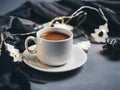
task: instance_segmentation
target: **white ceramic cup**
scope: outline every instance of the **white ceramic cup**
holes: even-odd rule
[[[66,29],[54,27],[50,27],[48,28],[44,28],[40,30],[36,33],[36,37],[31,36],[27,37],[27,39],[25,41],[25,47],[28,52],[32,54],[36,53],[37,56],[39,60],[45,64],[53,66],[56,66],[63,65],[70,59],[71,55],[72,48],[73,44],[73,35],[71,31]],[[70,36],[69,38],[62,40],[47,40],[40,37],[40,35],[43,33],[48,32],[51,31],[57,31],[61,32]],[[36,48],[34,50],[30,50],[28,47],[28,44],[29,40],[33,40],[36,44]]]

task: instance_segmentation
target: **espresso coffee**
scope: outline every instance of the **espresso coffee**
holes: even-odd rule
[[[41,38],[48,40],[62,40],[66,39],[70,37],[69,35],[56,31],[50,31],[48,32],[43,33],[40,35],[40,39]]]

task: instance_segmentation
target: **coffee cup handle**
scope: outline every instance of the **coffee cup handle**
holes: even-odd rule
[[[31,51],[28,47],[28,43],[30,39],[31,40],[35,42],[36,43],[37,43],[36,38],[32,36],[30,36],[26,38],[25,43],[25,47],[26,51],[32,54],[35,54],[37,52],[37,48],[36,47],[32,50]]]

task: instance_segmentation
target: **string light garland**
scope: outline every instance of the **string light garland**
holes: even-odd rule
[[[69,16],[65,16],[57,17],[53,19],[49,22],[39,25],[35,27],[34,26],[34,31],[28,33],[16,34],[11,34],[14,36],[21,36],[33,34],[35,33],[42,28],[51,27],[51,26],[65,28],[72,29],[74,28],[67,24],[72,20],[72,19],[78,16],[80,16],[84,18],[74,27],[77,27],[82,23],[84,22],[87,16],[87,12],[86,12],[82,9],[90,9],[95,11],[105,20],[105,24],[104,25],[100,25],[99,28],[95,29],[95,32],[93,33],[91,33],[91,35],[93,39],[93,41],[91,42],[105,43],[105,39],[108,38],[108,34],[107,33],[109,32],[108,25],[108,20],[105,16],[100,6],[98,9],[97,9],[93,7],[87,6],[83,6],[81,7],[74,12],[74,13]],[[61,23],[59,22],[60,20],[61,22]],[[66,21],[64,20],[67,19]],[[57,25],[56,23],[57,21]]]
[[[35,27],[34,26],[34,31],[31,32],[18,34],[19,33],[13,34],[10,35],[15,36],[23,36],[33,34],[37,32],[39,30],[43,28],[55,26],[54,27],[57,25],[54,25],[58,22],[57,26],[61,27],[66,28],[67,28],[71,29],[69,28],[74,29],[67,24],[74,18],[78,16],[83,19],[75,26],[76,28],[82,23],[86,20],[87,16],[87,12],[86,12],[82,9],[91,9],[97,11],[102,18],[106,21],[106,24],[99,27],[99,31],[101,32],[101,29],[104,34],[104,30],[106,32],[108,32],[108,27],[107,29],[108,23],[107,24],[108,21],[103,12],[102,11],[102,10],[99,6],[99,9],[94,8],[89,6],[83,6],[81,7],[74,12],[74,13],[69,16],[65,16],[57,17],[53,19],[49,22],[39,25]],[[4,32],[1,32],[1,42],[0,49],[2,47],[2,43],[6,43],[5,40],[10,36],[4,37]],[[15,50],[10,50],[8,50],[12,53],[11,51],[15,51],[16,52],[12,52],[14,53],[13,57],[15,57],[17,55],[18,56],[22,56],[17,54],[20,52],[17,50],[14,49],[16,48],[12,47],[14,48],[10,48]],[[91,35],[95,38],[97,37],[92,34]],[[5,44],[9,47],[10,47],[12,46]],[[97,35],[101,34],[100,35],[102,34],[98,33],[97,34]],[[62,23],[59,22],[60,20],[61,22]],[[11,26],[7,27],[10,28],[10,27]],[[7,30],[7,28],[4,29]],[[95,39],[96,41],[98,40],[96,39]],[[96,29],[95,30],[96,32]]]

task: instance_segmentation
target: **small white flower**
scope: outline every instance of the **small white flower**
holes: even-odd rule
[[[79,48],[84,50],[87,51],[88,51],[91,46],[91,45],[90,41],[80,41],[82,42],[78,42],[74,45],[78,47],[79,47]]]
[[[105,24],[98,27],[100,28],[96,29],[95,28],[95,33],[92,33],[91,35],[94,39],[96,42],[105,42],[105,39],[108,38],[107,32],[108,33],[109,32],[107,23]]]
[[[57,27],[69,30],[73,30],[73,27],[70,25],[66,24],[62,24],[57,21],[56,21],[54,25],[52,26]]]
[[[19,49],[16,49],[14,46],[7,43],[6,42],[7,49],[10,53],[10,56],[13,57],[13,61],[15,62],[19,61],[20,63],[22,60],[22,56],[19,51]]]

